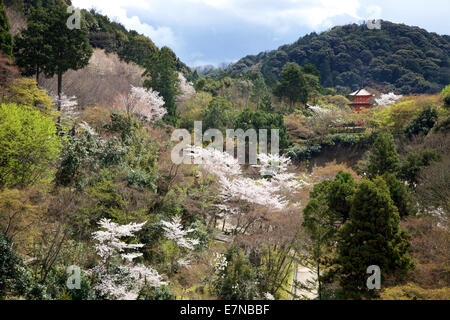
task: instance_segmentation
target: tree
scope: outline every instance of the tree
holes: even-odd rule
[[[160,93],[165,102],[164,106],[167,110],[167,113],[164,118],[167,123],[174,126],[177,126],[179,121],[179,116],[176,103],[176,97],[179,92],[179,78],[175,63],[176,57],[172,50],[167,47],[163,47],[158,53],[154,54],[147,65],[144,75],[151,77],[145,80],[144,85],[147,88],[151,88]]]
[[[128,115],[134,114],[141,120],[151,122],[161,119],[168,111],[163,107],[164,101],[159,95],[159,93],[151,89],[148,89],[137,87],[132,86],[131,91],[128,95],[123,94],[119,95],[116,99],[116,106],[120,109],[118,110],[126,111]]]
[[[393,174],[389,173],[386,173],[382,176],[385,181],[389,189],[391,198],[398,210],[401,219],[413,215],[416,211],[413,203],[413,199],[408,187]]]
[[[7,103],[14,103],[19,105],[28,106],[33,106],[44,114],[49,115],[52,113],[53,101],[51,97],[47,95],[47,90],[39,89],[35,80],[28,78],[20,78],[14,80],[12,84],[8,88],[6,100]]]
[[[374,178],[378,175],[382,175],[387,172],[392,173],[396,173],[398,169],[399,165],[399,159],[394,140],[391,134],[385,133],[380,133],[376,139],[370,152],[368,168],[367,169],[367,173],[370,178]]]
[[[142,248],[144,244],[134,243],[130,244],[123,242],[121,238],[128,237],[135,237],[135,233],[141,230],[146,222],[140,224],[132,223],[125,225],[119,225],[107,219],[102,219],[99,223],[102,230],[97,231],[93,233],[93,238],[98,242],[95,246],[95,250],[102,260],[93,270],[98,282],[94,287],[95,295],[100,298],[104,298],[114,300],[136,300],[141,290],[147,286],[152,287],[159,287],[166,284],[156,270],[150,267],[140,264],[136,265],[132,264],[132,261],[142,256],[142,253],[136,252],[126,252]]]
[[[129,41],[124,44],[123,48],[119,50],[119,56],[123,58],[127,62],[131,61],[141,66],[145,66],[149,58],[154,54],[158,52],[158,48],[156,46],[148,37],[131,32]]]
[[[348,220],[353,198],[357,185],[350,173],[340,171],[334,180],[327,180],[315,185],[310,195],[311,200],[304,209],[304,221],[302,225],[308,233],[310,240],[307,250],[314,261],[318,286],[319,299],[321,298],[323,288],[322,279],[325,275],[324,269],[331,266],[330,257],[336,241],[336,235],[341,225]]]
[[[424,151],[413,152],[409,153],[406,159],[401,163],[399,174],[399,178],[408,183],[411,188],[415,188],[419,182],[420,174],[422,170],[428,167],[433,163],[441,160],[440,154],[433,150],[422,150]]]
[[[277,96],[281,98],[285,97],[289,100],[290,104],[290,110],[292,113],[295,103],[300,102],[306,104],[308,97],[308,93],[307,84],[302,72],[301,68],[298,64],[294,63],[287,63],[283,68],[281,75],[280,82],[275,92]]]
[[[258,107],[261,110],[267,113],[273,113],[274,111],[274,109],[272,103],[272,98],[270,94],[265,94],[261,99],[261,101]]]
[[[252,300],[258,297],[257,286],[257,275],[256,271],[242,251],[236,246],[231,246],[226,253],[225,256],[219,256],[216,263],[217,278],[214,283],[215,289],[220,299],[225,300]]]
[[[264,96],[267,94],[268,90],[264,78],[261,74],[257,74],[254,80],[252,80],[253,84],[253,86],[251,89],[250,95],[250,99],[255,103],[257,107],[259,107]]]
[[[8,18],[5,11],[4,6],[3,0],[0,0],[0,51],[4,53],[5,55],[10,56],[12,53],[12,47],[13,43],[11,34],[10,33],[10,28],[8,20]]]
[[[233,126],[235,115],[233,111],[233,104],[224,98],[220,97],[214,97],[210,102],[207,108],[202,111],[203,123],[204,130],[213,129],[218,129],[223,132]]]
[[[39,1],[36,6],[31,7],[30,12],[27,18],[27,28],[22,30],[19,35],[15,37],[14,46],[14,55],[16,58],[16,63],[22,70],[22,74],[25,76],[35,76],[37,84],[39,84],[39,77],[45,66],[49,63],[51,47],[47,42],[46,35],[48,31],[48,14]]]
[[[21,294],[22,295],[26,293],[28,286],[28,281],[22,260],[14,250],[13,251],[11,240],[7,238],[0,230],[0,300],[3,300],[8,294],[13,293]]]
[[[415,118],[409,123],[405,129],[406,135],[410,138],[416,135],[422,134],[427,135],[437,122],[438,118],[438,113],[436,109],[431,106],[428,106]]]
[[[34,184],[40,180],[50,178],[52,173],[52,168],[59,155],[60,142],[56,134],[56,128],[52,119],[36,110],[32,110],[30,107],[18,106],[15,104],[2,104],[0,108],[0,187],[12,187],[16,186],[23,187]]]
[[[93,51],[89,43],[88,31],[82,18],[80,22],[80,29],[74,29],[72,30],[67,27],[67,22],[70,16],[67,12],[67,6],[64,1],[58,0],[54,0],[47,10],[46,15],[48,22],[45,36],[45,45],[48,46],[48,61],[44,66],[44,72],[48,78],[57,75],[58,81],[58,99],[62,100],[62,82],[63,74],[70,69],[77,70],[87,66],[92,55]],[[61,111],[61,104],[58,100],[58,111]]]
[[[408,239],[409,235],[399,227],[400,218],[398,212],[390,196],[390,192],[384,180],[379,176],[374,181],[364,180],[358,186],[350,212],[350,219],[344,224],[339,232],[338,253],[337,263],[339,267],[339,277],[344,296],[350,298],[372,297],[377,295],[375,290],[369,291],[366,285],[367,275],[366,271],[369,266],[375,265],[381,267],[381,276],[383,280],[390,276],[405,273],[415,267],[408,253],[409,245]]]
[[[262,110],[258,110],[254,112],[247,108],[246,107],[239,115],[234,125],[234,129],[241,129],[245,131],[249,129],[255,129],[259,137],[259,129],[267,129],[267,141],[271,142],[271,129],[279,129],[279,146],[284,148],[289,146],[289,138],[287,134],[287,129],[284,120],[283,116],[280,114],[273,114],[266,112]]]
[[[450,108],[450,84],[449,84],[442,90],[441,95],[443,96],[444,100],[444,101],[446,108]]]

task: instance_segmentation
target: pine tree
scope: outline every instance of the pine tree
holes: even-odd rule
[[[391,134],[385,133],[380,133],[375,141],[370,154],[369,160],[369,164],[367,169],[367,173],[370,178],[374,178],[379,175],[383,175],[385,173],[396,173],[399,168],[399,157],[396,148],[394,140]]]
[[[0,0],[0,51],[7,55],[7,56],[11,56],[12,52],[12,37],[10,33],[10,28],[8,20],[8,18],[5,11],[4,6],[3,0]]]
[[[16,58],[16,64],[23,69],[22,74],[25,76],[35,76],[37,84],[39,85],[39,77],[45,65],[50,62],[49,52],[51,48],[46,42],[45,36],[48,30],[47,12],[42,6],[41,1],[38,1],[35,7],[31,7],[27,22],[28,24],[27,28],[21,31],[20,35],[16,36],[14,44],[14,55]]]
[[[167,113],[164,118],[167,123],[174,126],[178,126],[179,116],[176,103],[176,96],[179,92],[179,86],[178,88],[179,80],[175,63],[176,57],[172,50],[167,47],[163,47],[160,51],[153,56],[147,67],[145,74],[151,78],[144,82],[145,87],[158,91],[165,101],[165,108],[167,109]]]
[[[341,229],[339,233],[340,239],[338,243],[338,254],[337,263],[339,267],[340,284],[345,297],[349,298],[374,297],[378,292],[367,288],[366,283],[369,276],[366,272],[369,266],[375,265],[380,267],[382,280],[389,276],[405,273],[415,266],[407,252],[409,248],[408,234],[399,227],[400,218],[398,211],[390,197],[390,193],[385,181],[380,176],[373,181],[365,180],[360,183],[354,197],[349,220]]]

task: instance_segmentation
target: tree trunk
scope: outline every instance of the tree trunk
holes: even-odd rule
[[[39,86],[39,80],[40,72],[39,67],[37,67],[36,76],[36,81],[38,88]]]
[[[58,78],[58,82],[57,87],[58,97],[57,108],[58,112],[61,112],[61,108],[62,92],[62,73],[60,72],[59,71],[57,76]],[[58,132],[61,136],[62,133],[61,128],[61,114],[58,115],[57,124],[57,128]]]
[[[58,111],[61,111],[61,107],[62,91],[62,73],[60,72],[58,72],[58,89],[57,87],[58,95]]]
[[[321,288],[320,271],[320,263],[318,259],[317,264],[317,271],[318,287],[318,292],[319,300],[322,300],[321,292]]]

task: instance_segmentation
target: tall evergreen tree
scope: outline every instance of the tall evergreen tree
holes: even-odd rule
[[[0,0],[0,51],[9,56],[12,54],[12,37],[10,33],[10,28],[8,20],[8,18],[5,11],[4,6],[3,0]]]
[[[374,178],[379,175],[383,175],[385,173],[397,173],[400,164],[399,159],[394,140],[391,134],[385,133],[380,133],[375,141],[370,153],[369,164],[367,169],[367,173],[370,178]]]
[[[297,63],[292,62],[288,63],[284,66],[281,74],[280,83],[275,91],[276,95],[281,98],[284,97],[288,99],[290,104],[290,110],[292,113],[295,103],[300,102],[306,104],[308,97],[308,87],[301,68]]]
[[[35,7],[31,7],[27,22],[28,24],[27,28],[22,30],[20,34],[15,38],[14,45],[14,55],[16,58],[16,64],[23,69],[22,74],[26,76],[35,76],[37,84],[39,85],[39,77],[45,65],[49,63],[50,59],[49,55],[52,47],[48,44],[47,45],[45,36],[48,30],[47,12],[42,6],[41,1],[38,1]]]
[[[67,22],[71,14],[67,13],[67,6],[65,2],[61,0],[54,0],[52,4],[48,7],[48,22],[47,31],[44,36],[46,45],[50,48],[48,56],[50,60],[44,66],[44,73],[49,77],[57,75],[58,79],[58,94],[59,100],[61,100],[62,88],[62,82],[63,74],[70,69],[77,70],[87,66],[92,55],[93,51],[89,43],[88,31],[82,18],[80,22],[80,29],[68,29]],[[58,111],[61,109],[60,103],[58,103]]]
[[[340,284],[345,297],[350,298],[372,297],[376,295],[376,291],[367,289],[367,280],[369,276],[366,272],[369,266],[375,265],[380,267],[382,280],[391,275],[404,274],[415,266],[407,252],[409,248],[408,234],[399,227],[400,218],[398,211],[391,198],[390,193],[385,181],[380,176],[373,181],[365,180],[360,183],[354,197],[353,203],[350,213],[350,218],[340,229],[340,240],[338,244],[338,254],[337,263],[339,267]]]
[[[176,57],[172,50],[167,47],[163,47],[160,51],[154,54],[146,69],[145,75],[150,76],[144,83],[144,87],[151,88],[159,92],[164,99],[165,103],[165,108],[167,109],[167,113],[164,118],[167,123],[174,126],[178,126],[179,116],[176,103],[176,97],[179,92],[179,79],[175,63]]]

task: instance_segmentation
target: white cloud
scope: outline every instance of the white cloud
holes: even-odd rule
[[[175,38],[169,27],[156,28],[141,22],[138,17],[128,17],[127,9],[140,10],[140,16],[156,21],[163,21],[169,25],[173,24],[191,26],[201,26],[208,27],[212,24],[226,23],[234,19],[256,25],[269,27],[281,32],[287,31],[296,27],[308,27],[312,29],[317,29],[329,24],[331,18],[342,15],[347,15],[353,18],[360,19],[357,12],[360,7],[360,0],[231,0],[141,0],[115,1],[107,0],[73,0],[74,5],[86,8],[94,6],[100,9],[104,13],[111,17],[117,17],[125,26],[136,29],[141,32],[149,32],[149,36],[153,35],[161,40],[174,42]]]
[[[123,24],[127,28],[149,36],[156,45],[160,47],[163,46],[168,46],[175,50],[178,42],[171,28],[167,26],[159,26],[155,27],[146,23],[143,23],[139,17],[135,15],[131,17],[128,13],[128,8],[138,9],[144,12],[150,9],[150,3],[145,1],[133,0],[122,1],[100,0],[72,0],[72,4],[76,7],[84,8],[88,9],[95,8],[103,14],[107,15],[111,20],[115,20]]]

